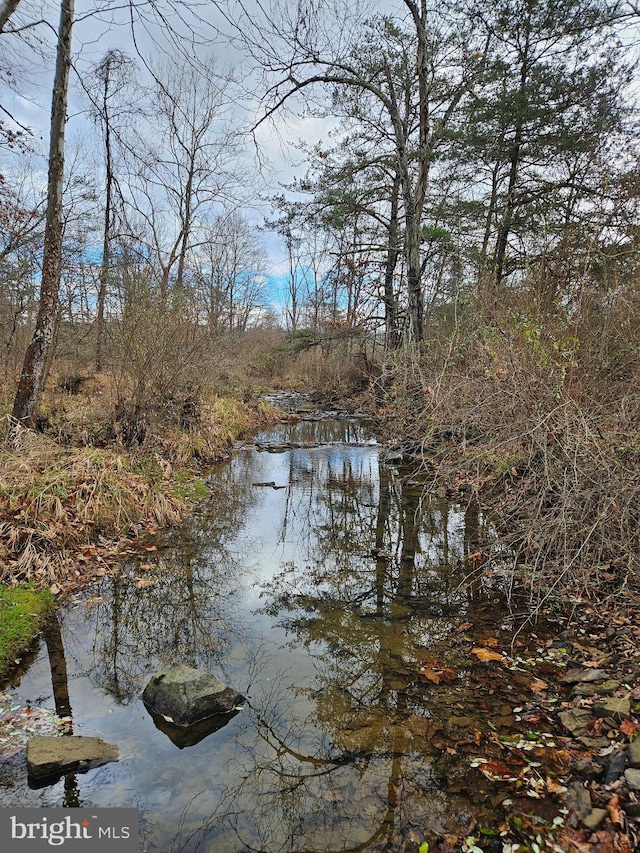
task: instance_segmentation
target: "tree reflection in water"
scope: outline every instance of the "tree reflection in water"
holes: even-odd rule
[[[163,544],[153,558],[157,565],[146,573],[126,564],[120,576],[108,579],[92,607],[71,611],[64,631],[67,655],[98,696],[107,695],[121,713],[132,761],[103,769],[104,800],[123,805],[139,803],[146,826],[146,850],[233,853],[244,851],[378,851],[399,849],[408,838],[422,838],[426,830],[458,832],[465,824],[466,801],[446,793],[433,736],[439,721],[450,716],[453,686],[435,690],[419,672],[422,662],[440,657],[458,625],[499,602],[503,593],[481,574],[468,574],[468,556],[485,548],[489,527],[477,505],[463,508],[429,497],[423,481],[380,463],[377,448],[364,446],[361,427],[325,424],[296,427],[295,444],[319,438],[328,443],[310,449],[298,446],[281,453],[244,451],[212,475],[212,498],[193,521]],[[137,698],[150,672],[174,659],[211,670],[250,698],[247,707],[227,726],[197,744],[178,751],[150,721],[141,720]],[[359,446],[334,444],[352,434]],[[286,488],[277,490],[253,485],[271,481]],[[139,577],[157,579],[151,586],[140,585]]]
[[[431,501],[424,484],[378,464],[377,454],[334,448],[318,452],[292,451],[289,455],[289,488],[279,532],[279,542],[295,541],[299,546],[296,558],[282,563],[278,574],[264,587],[262,611],[286,631],[286,648],[305,649],[313,664],[313,677],[297,682],[287,672],[274,679],[251,708],[259,739],[238,744],[239,781],[228,786],[213,816],[202,824],[184,849],[191,849],[196,839],[215,839],[214,850],[369,851],[398,849],[408,837],[422,838],[425,830],[462,832],[465,815],[457,822],[453,800],[445,794],[430,739],[434,718],[449,711],[434,704],[419,672],[420,662],[453,633],[462,616],[501,597],[500,591],[486,586],[480,576],[467,574],[467,558],[487,536],[486,523],[477,506],[454,510],[444,501]]]

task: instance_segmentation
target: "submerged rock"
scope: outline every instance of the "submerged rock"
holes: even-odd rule
[[[149,711],[175,726],[188,727],[214,716],[229,714],[235,711],[244,703],[245,699],[240,693],[226,686],[211,674],[182,664],[176,664],[151,677],[142,695],[143,701]]]
[[[26,754],[29,775],[38,780],[50,777],[57,777],[63,773],[77,771],[82,772],[119,759],[118,748],[97,737],[71,736],[57,736],[37,735],[27,743]]]

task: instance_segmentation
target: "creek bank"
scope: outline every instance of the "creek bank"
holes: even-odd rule
[[[426,757],[437,777],[437,786],[453,808],[461,808],[459,823],[465,827],[466,835],[431,834],[428,839],[432,851],[470,850],[469,837],[480,850],[502,853],[505,845],[565,851],[594,850],[633,849],[633,790],[628,786],[627,746],[635,735],[624,733],[637,716],[636,702],[630,697],[631,720],[614,719],[608,743],[619,757],[610,763],[577,739],[590,732],[572,734],[560,724],[559,712],[572,708],[581,709],[592,687],[607,684],[607,696],[625,698],[626,686],[633,673],[633,666],[625,670],[628,648],[621,646],[619,659],[599,660],[605,655],[592,653],[606,633],[585,605],[585,621],[567,626],[564,620],[540,630],[538,637],[525,638],[512,617],[497,621],[495,612],[482,596],[483,606],[469,610],[469,620],[448,630],[441,643],[391,658],[384,670],[390,688],[408,698],[408,715],[398,714],[391,720],[384,713],[352,714],[353,726],[342,730],[344,755],[355,749],[378,754],[387,743],[390,750]],[[598,787],[609,785],[611,778],[621,791],[617,797],[630,831],[616,834],[607,806],[616,814],[613,803],[598,792]],[[356,607],[349,617],[361,626],[376,625],[382,639],[393,626],[393,621],[379,625],[370,609]],[[567,805],[566,797],[574,780],[581,795],[580,816]],[[406,844],[389,848],[416,853],[423,840],[405,834]],[[636,643],[632,625],[612,623],[608,628]],[[602,776],[591,780],[579,776],[586,766],[601,763]],[[269,479],[276,469],[267,467],[254,479],[269,484],[286,482],[284,478]],[[140,572],[149,570],[141,565],[155,559],[152,549],[145,559],[140,553]],[[429,599],[413,599],[413,608],[429,607]],[[384,562],[395,566],[391,548]],[[358,814],[362,800],[349,806]],[[491,566],[476,566],[489,576]],[[596,726],[600,718],[590,715]],[[390,803],[397,795],[390,790]],[[403,489],[405,497],[415,492]],[[397,663],[397,672],[387,672]],[[579,687],[587,693],[573,693]],[[589,772],[600,773],[595,765]]]
[[[501,676],[485,688],[494,699],[487,698],[488,728],[478,724],[478,716],[468,709],[450,718],[453,729],[430,733],[442,745],[441,771],[451,779],[451,791],[468,784],[469,775],[460,764],[462,740],[456,745],[456,731],[467,729],[469,738],[484,750],[470,766],[487,779],[504,787],[504,795],[492,794],[492,805],[514,801],[501,827],[494,827],[495,843],[477,835],[477,827],[468,827],[480,850],[500,850],[507,838],[529,850],[532,844],[557,850],[602,853],[640,850],[640,803],[638,758],[640,747],[640,601],[631,582],[625,591],[624,561],[616,559],[593,570],[595,583],[569,579],[553,598],[545,597],[536,618],[553,613],[558,626],[523,664],[517,651],[519,631],[515,629],[510,643],[512,654],[495,654],[507,663],[506,668],[490,663]],[[404,478],[429,475],[437,496],[465,505],[480,501],[499,512],[506,507],[506,525],[514,522],[515,491],[529,489],[529,473],[522,459],[496,452],[489,442],[483,449],[482,436],[462,427],[431,425],[423,441],[399,435],[384,417],[377,419],[377,433],[386,439],[381,458]],[[514,708],[509,699],[517,670],[530,673],[531,698]],[[483,548],[468,557],[470,570],[479,578],[495,570]],[[431,852],[446,853],[460,848],[445,838],[431,839]],[[543,780],[537,786],[525,768],[531,765],[530,748],[543,771],[533,771]],[[426,667],[429,680],[443,679],[447,667]],[[622,596],[611,586],[622,578]],[[544,809],[544,803],[555,804],[555,814]],[[514,546],[513,536],[505,545],[506,554]],[[515,723],[511,736],[501,730]],[[506,527],[498,524],[499,539]],[[544,544],[543,532],[535,536]],[[527,520],[520,510],[521,524]],[[369,415],[376,421],[376,410]]]

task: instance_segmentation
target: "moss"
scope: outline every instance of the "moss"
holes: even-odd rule
[[[27,650],[41,629],[48,615],[55,603],[55,598],[49,590],[38,589],[33,585],[9,586],[0,585],[0,677],[3,677],[16,660]]]
[[[175,492],[177,496],[186,501],[193,502],[205,498],[209,494],[209,490],[203,481],[188,470],[184,469],[177,472],[175,476],[176,485]]]

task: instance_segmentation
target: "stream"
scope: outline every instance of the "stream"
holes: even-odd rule
[[[476,505],[464,506],[428,496],[428,472],[411,474],[388,463],[364,421],[336,417],[301,421],[258,435],[210,474],[211,495],[184,526],[156,538],[83,599],[60,609],[28,667],[7,691],[14,702],[49,707],[70,717],[73,734],[96,735],[119,747],[120,760],[38,789],[29,788],[24,770],[0,784],[0,805],[135,806],[140,810],[141,850],[167,852],[385,851],[406,849],[431,834],[464,834],[494,812],[495,804],[448,742],[468,738],[489,715],[496,730],[515,725],[507,687],[486,690],[486,676],[477,674],[468,651],[476,637],[511,630],[501,572],[471,573],[469,557],[489,546],[491,524]],[[222,728],[192,745],[176,745],[154,725],[139,696],[153,672],[175,660],[206,669],[247,697],[246,707]]]

